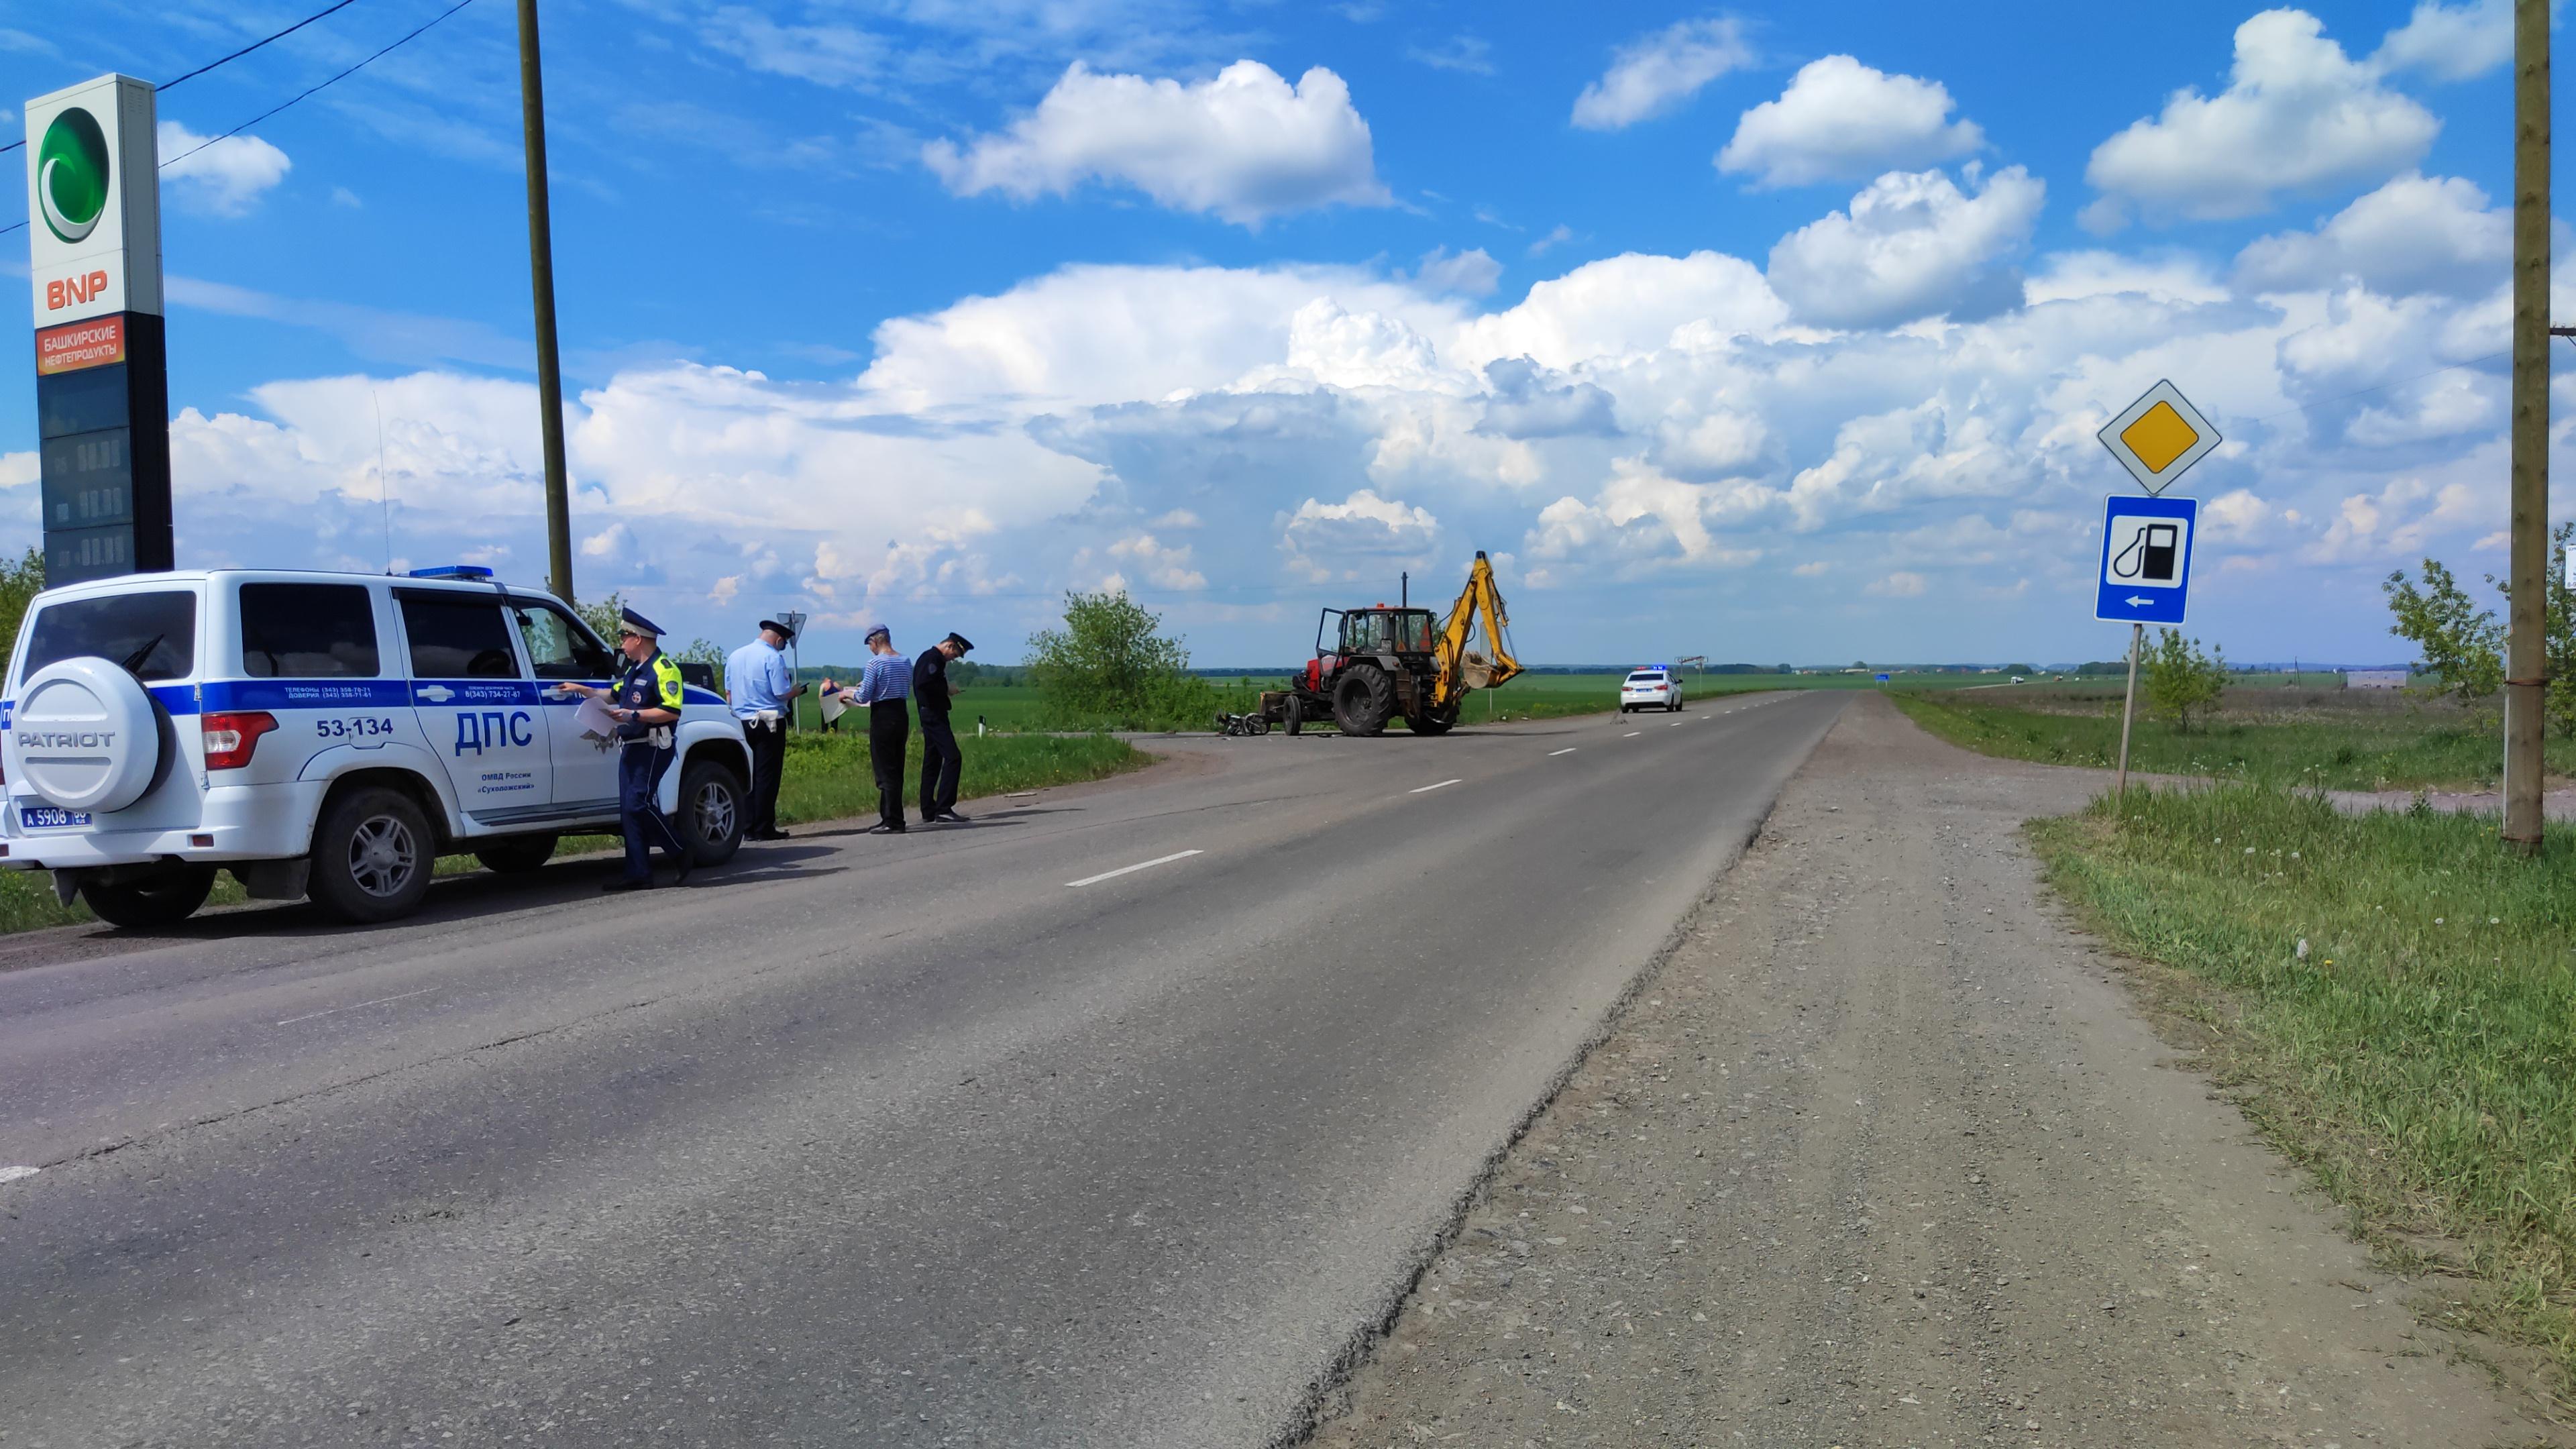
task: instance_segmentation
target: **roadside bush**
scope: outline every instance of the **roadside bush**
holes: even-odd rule
[[[2454,577],[2438,560],[2424,558],[2420,586],[2399,569],[2382,584],[2395,620],[2389,630],[2418,648],[2420,670],[2437,680],[2425,692],[2452,697],[2466,705],[2494,696],[2503,682],[2502,630],[2491,611],[2478,609]]]
[[[2178,732],[2190,732],[2193,712],[2211,713],[2218,708],[2228,681],[2228,670],[2221,651],[2203,655],[2197,640],[2186,639],[2177,629],[2160,629],[2158,642],[2142,661],[2150,712],[2173,721]]]
[[[1060,729],[1206,729],[1219,709],[1221,693],[1207,681],[1188,672],[1188,649],[1177,639],[1160,635],[1161,617],[1139,605],[1122,589],[1095,593],[1067,592],[1063,626],[1031,635],[1028,646],[1028,668],[1039,689],[1047,725]]]

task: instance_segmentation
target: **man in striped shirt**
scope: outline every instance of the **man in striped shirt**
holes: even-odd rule
[[[893,648],[888,627],[880,623],[869,627],[864,639],[871,655],[855,687],[844,694],[851,702],[868,708],[870,758],[880,797],[880,821],[869,833],[882,834],[906,833],[904,810],[904,769],[910,729],[906,704],[911,692],[912,663]]]

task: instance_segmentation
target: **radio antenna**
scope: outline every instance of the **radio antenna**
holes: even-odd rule
[[[392,575],[390,534],[389,487],[386,469],[384,432],[380,398],[372,386],[369,394],[374,407],[379,443],[379,463],[380,507],[383,529],[386,574]]]

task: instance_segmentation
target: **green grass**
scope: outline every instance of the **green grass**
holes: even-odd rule
[[[2372,692],[2231,688],[2224,712],[2186,733],[2141,711],[2131,739],[2130,768],[2143,773],[2209,776],[2332,789],[2494,788],[2500,770],[2501,732],[2493,717],[2443,704]],[[1952,743],[1990,755],[2057,764],[2111,768],[2118,758],[2120,687],[1933,695],[1900,692],[1890,695],[1899,708],[1926,730]],[[2576,769],[2576,741],[2553,739],[2548,744],[2553,770]]]
[[[2364,1235],[2395,1255],[2419,1254],[2426,1235],[2461,1245],[2435,1255],[2465,1285],[2444,1293],[2461,1322],[2544,1347],[2555,1361],[2560,1395],[2576,1382],[2576,953],[2576,831],[2552,825],[2539,860],[2511,858],[2498,847],[2493,820],[2423,810],[2343,816],[2313,794],[2240,786],[2184,791],[2131,791],[2125,820],[2115,825],[2103,800],[2079,817],[2034,822],[2029,829],[2050,880],[2120,947],[2178,970],[2164,1001],[2201,1025],[2223,1079],[2244,1089],[2254,1118],[2353,1212]]]
[[[998,735],[980,738],[961,735],[961,800],[1100,779],[1142,767],[1150,758],[1123,741],[1106,736]],[[878,800],[864,736],[809,734],[790,738],[778,809],[782,824],[797,824],[874,814]],[[0,934],[89,922],[96,919],[81,901],[62,907],[54,897],[50,872],[0,872]],[[620,848],[616,835],[568,836],[558,843],[558,856]],[[239,904],[249,899],[237,881],[227,873],[219,874],[209,907]],[[921,768],[921,739],[916,729],[907,756],[907,800],[917,799]],[[437,872],[444,877],[482,869],[469,853],[441,857]]]

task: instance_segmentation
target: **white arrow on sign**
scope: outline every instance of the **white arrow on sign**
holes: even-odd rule
[[[2129,596],[2124,602],[2133,607],[2143,607],[2153,602],[2153,600],[2139,596]]]

